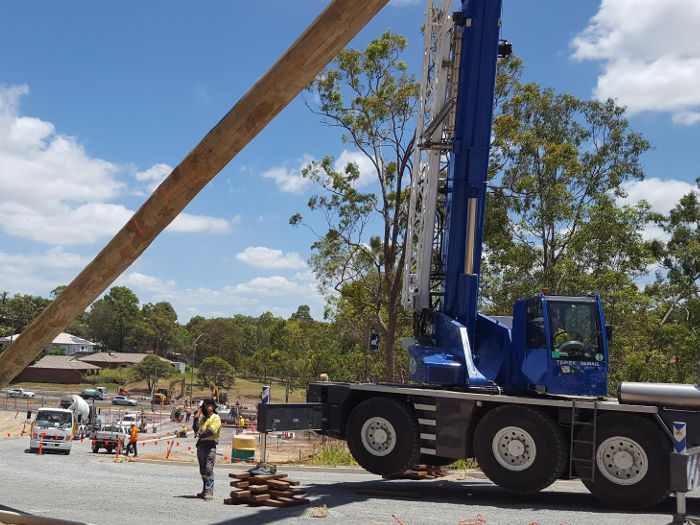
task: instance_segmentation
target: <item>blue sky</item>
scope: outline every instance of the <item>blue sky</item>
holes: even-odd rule
[[[217,1],[198,3],[179,1],[63,2],[45,1],[0,3],[0,290],[47,296],[55,286],[69,283],[143,202],[151,191],[285,50],[327,3],[316,0],[251,2]],[[306,262],[313,237],[306,229],[289,227],[288,218],[298,210],[314,221],[305,208],[313,189],[298,176],[304,163],[328,154],[345,161],[359,158],[334,131],[322,126],[298,97],[198,195],[185,211],[114,284],[128,285],[143,302],[171,301],[183,323],[193,315],[258,315],[266,310],[287,317],[300,304],[310,304],[314,317],[321,318],[323,302]],[[692,188],[699,171],[693,157],[700,142],[700,47],[694,31],[700,24],[700,4],[694,0],[619,0],[564,2],[557,0],[504,0],[503,31],[525,63],[525,79],[582,97],[615,98],[630,109],[630,125],[644,135],[655,147],[643,157],[647,180],[628,186],[629,202],[644,198],[663,213]],[[407,37],[409,46],[405,59],[413,73],[420,74],[424,1],[393,0],[350,44],[359,49],[388,28]]]

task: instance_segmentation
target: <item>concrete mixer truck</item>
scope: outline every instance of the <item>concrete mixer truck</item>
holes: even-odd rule
[[[81,396],[77,395],[63,395],[59,403],[60,408],[67,409],[73,413],[73,437],[79,439],[86,437],[89,432],[88,425],[93,421],[91,408]]]
[[[91,409],[84,399],[77,395],[66,395],[61,398],[58,408],[52,407],[42,407],[38,409],[30,429],[30,452],[49,451],[55,451],[70,454],[73,440],[85,437],[88,432],[88,424],[91,420]]]

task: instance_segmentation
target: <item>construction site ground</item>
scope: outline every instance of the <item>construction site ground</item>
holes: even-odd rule
[[[178,423],[169,420],[169,410],[164,410],[155,414],[156,422],[156,432],[152,430],[153,426],[148,424],[147,431],[139,433],[139,461],[157,460],[166,460],[176,462],[196,462],[195,442],[190,424]],[[287,434],[281,433],[269,434],[267,438],[266,459],[271,462],[285,464],[303,462],[312,456],[324,442],[323,438],[313,433],[304,433]],[[26,419],[26,408],[11,410],[0,410],[0,439],[28,439],[29,423]],[[241,431],[233,426],[223,426],[218,449],[217,463],[231,463],[233,436]],[[256,458],[260,458],[262,450],[262,438],[250,427],[243,432],[256,436]],[[116,420],[123,409],[115,409],[112,414],[104,414],[105,420],[111,416]],[[187,437],[178,437],[184,426],[187,432]],[[82,444],[77,442],[74,446],[86,445],[85,440]],[[175,442],[171,447],[170,441]],[[20,436],[24,430],[24,436]]]
[[[209,502],[196,498],[202,484],[196,464],[173,461],[137,461],[116,459],[114,454],[92,454],[87,443],[77,443],[70,455],[25,453],[27,441],[21,438],[0,439],[0,455],[3,459],[3,475],[0,481],[0,521],[19,523],[10,517],[12,512],[29,513],[37,517],[59,519],[104,525],[122,525],[125,521],[147,525],[182,523],[191,524],[299,524],[313,522],[339,524],[375,525],[486,524],[582,525],[591,523],[613,525],[621,523],[668,524],[674,507],[672,499],[648,511],[624,512],[604,507],[592,497],[579,481],[559,481],[541,493],[526,495],[512,495],[495,486],[478,473],[455,473],[449,479],[421,480],[384,480],[359,468],[331,468],[283,466],[278,469],[299,482],[310,502],[304,506],[284,508],[254,507],[247,505],[225,505],[224,500],[231,492],[229,473],[244,471],[248,466],[219,463],[215,469],[214,500]],[[689,512],[700,513],[700,492],[695,491],[688,499]]]
[[[306,506],[281,509],[222,504],[230,491],[228,473],[250,469],[250,464],[230,464],[230,444],[234,429],[226,427],[219,446],[214,502],[205,502],[194,497],[202,488],[195,457],[195,437],[171,437],[178,425],[168,421],[160,422],[156,432],[142,433],[138,458],[91,452],[90,440],[76,441],[69,456],[47,453],[41,455],[27,453],[28,434],[21,435],[26,412],[0,410],[0,455],[3,459],[3,475],[0,488],[0,523],[11,523],[8,512],[23,512],[39,516],[99,524],[121,524],[127,517],[132,523],[165,524],[182,521],[191,524],[220,523],[307,523],[312,516],[322,516],[321,523],[388,524],[456,524],[461,523],[495,524],[617,524],[622,522],[652,524],[668,523],[674,509],[673,499],[644,512],[624,512],[608,508],[596,501],[579,481],[559,481],[541,493],[525,495],[507,493],[489,482],[480,472],[452,471],[447,476],[433,480],[384,480],[357,467],[310,467],[284,463],[312,453],[321,443],[319,438],[297,437],[293,439],[271,438],[268,442],[268,461],[278,464],[279,470],[300,481],[310,501]],[[689,513],[700,513],[700,494],[699,490],[689,494],[688,505]]]

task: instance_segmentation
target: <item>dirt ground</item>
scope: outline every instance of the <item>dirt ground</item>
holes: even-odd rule
[[[281,464],[298,463],[313,455],[322,444],[321,438],[312,434],[303,433],[295,434],[293,439],[284,439],[282,434],[270,434],[267,439],[266,458],[268,462]],[[0,410],[0,439],[16,439],[28,437],[29,424],[26,420],[26,410]],[[150,438],[146,443],[140,445],[140,451],[137,460],[164,460],[169,447],[168,439],[162,439],[155,442],[151,436],[144,434],[145,438]],[[168,460],[179,462],[196,462],[196,452],[193,439],[189,438],[175,439],[175,444],[172,448]],[[217,462],[229,463],[231,454],[232,429],[225,427],[217,450],[221,455]],[[260,459],[262,446],[258,439],[255,457]],[[120,461],[134,461],[133,457],[127,458],[119,457]]]
[[[20,433],[25,426],[26,410],[12,411],[0,410],[0,439],[15,438],[19,437]],[[26,429],[30,428],[28,422],[26,425]]]

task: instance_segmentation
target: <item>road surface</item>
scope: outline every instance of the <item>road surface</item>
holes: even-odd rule
[[[673,509],[673,500],[644,512],[622,512],[603,507],[576,481],[559,481],[542,493],[524,496],[511,495],[476,474],[464,474],[464,479],[445,481],[385,481],[360,469],[284,468],[290,477],[299,479],[311,502],[308,506],[281,509],[273,508],[223,505],[223,500],[229,493],[228,472],[242,470],[242,466],[220,465],[216,467],[215,501],[207,502],[193,497],[202,487],[195,464],[165,462],[115,462],[113,455],[90,453],[89,442],[75,443],[71,455],[25,453],[27,438],[0,439],[0,510],[28,512],[34,515],[103,525],[184,523],[189,525],[214,523],[283,524],[317,523],[321,524],[396,525],[400,522],[407,525],[446,524],[470,523],[540,525],[611,524],[669,524]],[[363,496],[357,492],[365,489],[400,491],[407,494],[394,498]],[[700,514],[700,490],[688,497],[689,512]],[[327,517],[320,519],[310,518],[310,509],[327,505]]]

